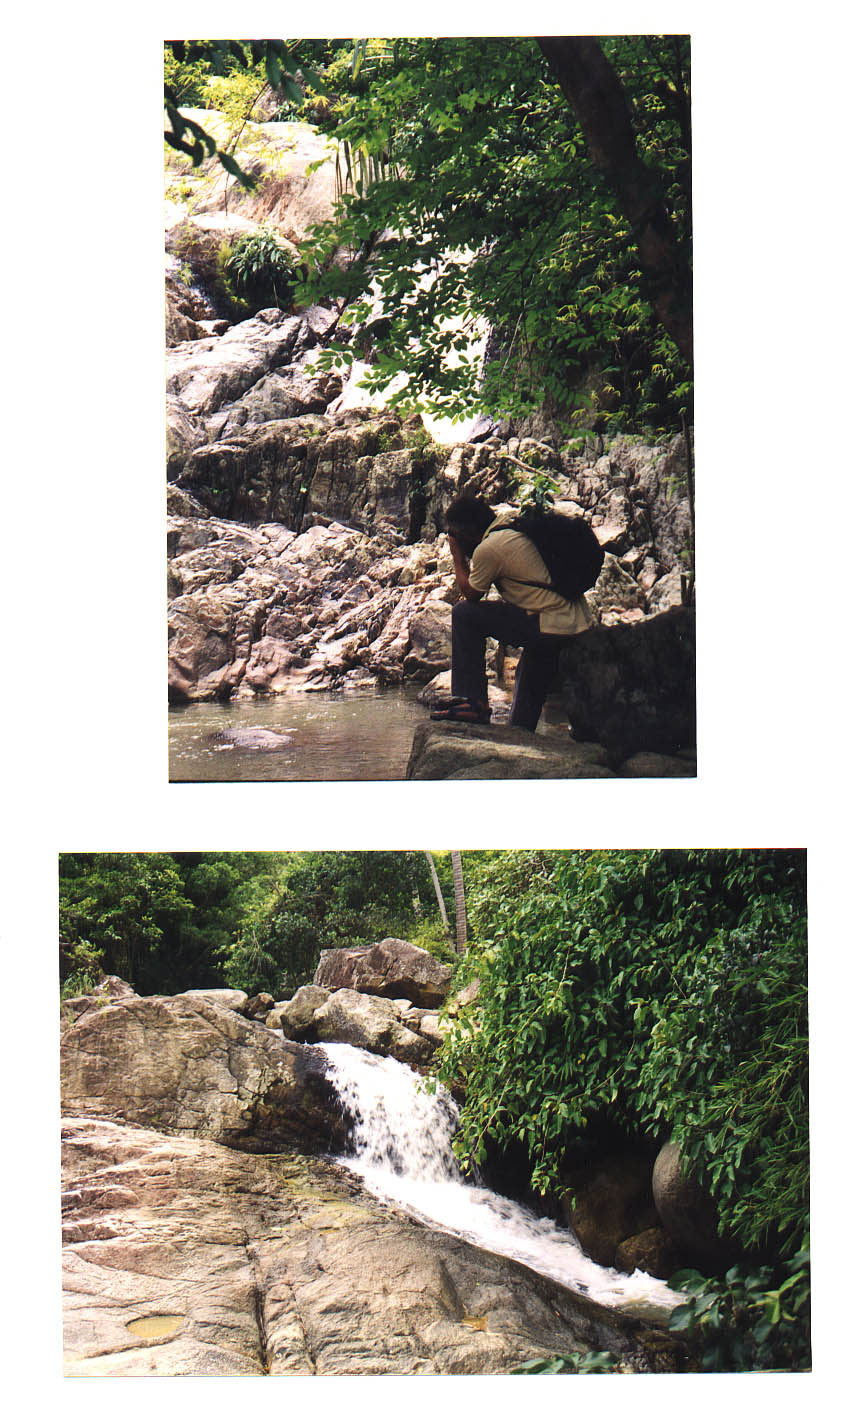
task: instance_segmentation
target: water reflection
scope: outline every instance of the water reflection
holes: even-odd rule
[[[418,688],[336,694],[296,693],[241,703],[194,703],[169,710],[170,781],[191,782],[403,780],[415,729],[429,714],[417,701]],[[230,729],[261,728],[289,740],[271,751],[227,745],[224,734]]]

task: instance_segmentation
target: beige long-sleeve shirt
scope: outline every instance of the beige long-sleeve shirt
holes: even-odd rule
[[[536,587],[536,583],[550,585],[550,577],[546,566],[534,544],[523,534],[506,526],[506,516],[499,516],[490,526],[474,553],[469,570],[469,583],[478,593],[486,594],[494,582],[504,599],[530,612],[538,612],[541,633],[567,636],[582,633],[592,625],[592,619],[584,597],[570,601],[551,588]]]

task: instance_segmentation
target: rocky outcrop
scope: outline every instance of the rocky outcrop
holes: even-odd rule
[[[416,730],[406,773],[407,779],[429,780],[510,779],[578,779],[609,778],[615,775],[609,766],[607,752],[597,744],[577,744],[563,729],[538,736],[525,730],[492,724],[482,727],[470,727],[452,723],[423,723]]]
[[[268,1027],[280,1029],[287,1038],[302,1043],[349,1043],[378,1055],[389,1055],[416,1068],[428,1066],[443,1038],[438,1015],[406,998],[389,998],[377,993],[362,993],[350,988],[330,989],[315,984],[299,987],[290,1000],[276,1006],[269,1014],[266,1021]]]
[[[168,190],[167,226],[169,230],[185,220],[189,210],[193,225],[214,230],[242,232],[253,230],[268,221],[280,236],[297,247],[312,225],[330,219],[335,199],[334,142],[304,122],[256,122],[253,117],[244,124],[238,138],[237,158],[254,179],[255,187],[250,191],[232,180],[214,157],[195,170],[188,159],[171,149],[165,149]],[[187,108],[182,111],[209,132],[223,149],[230,141],[230,123],[224,114],[215,110]]]
[[[422,1036],[404,1025],[398,1011],[391,1001],[358,992],[352,989],[339,989],[332,994],[314,1011],[307,1033],[313,1042],[350,1044],[378,1055],[388,1055],[402,1062],[417,1066],[427,1063],[432,1055],[432,1045]]]
[[[481,494],[496,505],[505,499],[515,469],[505,457],[536,454],[555,471],[567,508],[583,511],[611,551],[590,602],[601,625],[649,624],[649,614],[681,598],[674,548],[683,519],[661,489],[674,478],[678,454],[618,443],[616,457],[605,457],[593,466],[530,441],[493,441],[441,450],[431,444],[418,417],[402,423],[394,415],[356,410],[332,413],[330,380],[312,365],[335,317],[327,308],[294,315],[268,310],[218,336],[174,347],[170,355],[168,441],[170,484],[169,556],[171,696],[174,700],[248,697],[296,688],[331,688],[429,680],[449,668],[450,608],[456,597],[451,558],[441,531],[445,508],[457,493]],[[645,648],[650,634],[641,632],[634,647]]]
[[[411,650],[410,620],[431,590],[398,582],[408,569],[391,563],[397,540],[386,535],[370,537],[342,525],[315,526],[297,536],[280,526],[232,526],[213,521],[205,530],[211,541],[199,545],[196,520],[176,517],[169,522],[173,546],[181,551],[171,561],[170,649],[170,697],[172,701],[255,696],[265,693],[403,681],[403,662]],[[438,551],[427,546],[424,552],[435,564]],[[219,580],[222,567],[229,571],[226,583]]]
[[[687,1370],[684,1350],[666,1333],[638,1325],[508,1260],[412,1222],[370,1198],[340,1167],[287,1151],[270,1158],[257,1158],[211,1143],[82,1114],[62,1122],[65,1374],[75,1377],[272,1375],[283,1376],[498,1374],[520,1362],[573,1350],[610,1350],[633,1371]]]
[[[387,938],[375,944],[344,949],[329,949],[322,952],[314,980],[315,985],[331,989],[353,989],[365,995],[383,996],[392,999],[409,999],[414,1005],[430,1008],[442,1005],[447,995],[451,980],[451,969],[424,950],[408,942],[393,938]]]
[[[616,1266],[620,1243],[659,1225],[651,1189],[651,1159],[629,1154],[614,1154],[586,1168],[566,1170],[565,1204],[570,1224],[584,1250],[591,1259],[605,1266]]]
[[[598,626],[573,641],[562,654],[556,690],[566,712],[574,738],[599,743],[608,750],[611,766],[617,767],[633,754],[646,751],[674,755],[695,746],[695,650],[693,614],[689,609],[676,608],[633,626]],[[647,775],[642,765],[626,775]],[[664,775],[663,769],[655,769],[655,775]],[[689,766],[687,775],[693,775],[695,768]]]
[[[62,1037],[62,1102],[67,1113],[92,1113],[145,1126],[201,1137],[253,1151],[273,1151],[290,1143],[325,1147],[343,1142],[344,1134],[336,1101],[324,1078],[319,1049],[292,1042],[206,996],[140,997],[132,995],[86,1012],[65,1027]]]

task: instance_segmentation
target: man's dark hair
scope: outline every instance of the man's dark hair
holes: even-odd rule
[[[446,509],[445,518],[446,530],[456,534],[469,533],[481,537],[495,518],[493,510],[483,498],[463,496],[457,499]]]

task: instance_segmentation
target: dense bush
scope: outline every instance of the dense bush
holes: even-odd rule
[[[261,903],[278,876],[278,857],[259,853],[75,853],[62,855],[59,864],[59,924],[61,940],[60,974],[65,994],[87,989],[102,974],[115,974],[129,981],[140,994],[172,993],[191,988],[209,987],[221,983],[221,954],[251,908]]]
[[[810,1319],[810,1278],[808,1237],[794,1257],[778,1266],[737,1265],[726,1272],[724,1279],[705,1279],[698,1271],[677,1272],[669,1284],[689,1296],[686,1304],[674,1308],[670,1321],[671,1330],[691,1333],[689,1343],[703,1370],[809,1370],[811,1366]]]
[[[805,1231],[808,1195],[806,902],[804,857],[799,853],[764,851],[505,852],[484,868],[484,881],[469,894],[475,944],[460,973],[480,978],[479,1001],[452,1023],[441,1063],[442,1076],[463,1086],[466,1098],[457,1147],[464,1161],[483,1162],[488,1145],[523,1144],[532,1166],[532,1186],[543,1194],[565,1187],[565,1156],[585,1139],[610,1132],[678,1140],[686,1166],[713,1192],[722,1227],[749,1248],[795,1250]]]
[[[269,306],[281,308],[288,306],[292,298],[292,284],[298,268],[295,256],[278,238],[272,229],[264,226],[253,233],[245,234],[236,241],[226,263],[226,272],[236,293],[247,302],[253,312]]]

